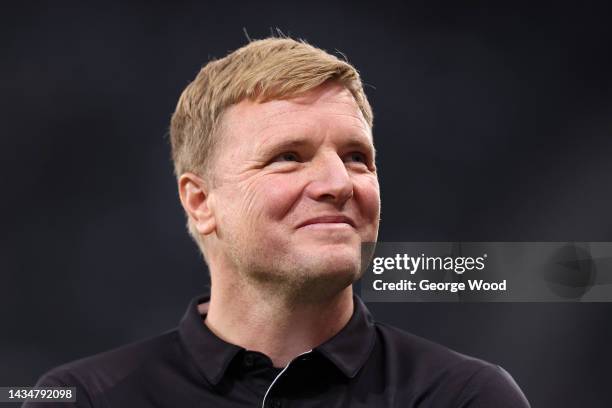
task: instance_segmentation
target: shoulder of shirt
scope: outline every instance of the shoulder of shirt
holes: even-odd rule
[[[483,360],[460,353],[442,345],[386,324],[377,322],[375,326],[387,354],[392,358],[396,359],[398,367],[403,371],[407,381],[420,381],[424,387],[428,384],[437,384],[450,389],[461,390],[457,397],[462,400],[480,395],[498,393],[511,394],[514,399],[524,401],[526,405],[515,406],[529,406],[520,389],[512,377],[501,367]]]
[[[182,352],[174,347],[178,347],[178,330],[174,329],[159,335],[125,345],[100,353],[60,365],[43,374],[37,382],[36,386],[72,386],[77,387],[77,393],[84,393],[87,397],[89,404],[84,406],[97,406],[95,402],[97,397],[125,378],[136,372],[143,366],[159,363],[168,359],[173,359],[172,355]]]
[[[452,369],[472,370],[476,371],[486,366],[491,366],[491,364],[483,360],[460,353],[440,344],[395,327],[384,323],[376,322],[375,326],[379,334],[379,338],[385,343],[385,347],[389,348],[397,358],[403,358],[410,359],[411,365],[418,366],[422,364],[426,365],[431,369],[435,368],[447,370]]]

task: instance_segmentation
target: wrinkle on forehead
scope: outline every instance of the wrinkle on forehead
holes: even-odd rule
[[[314,127],[318,128],[318,124],[313,122],[312,118],[303,118],[292,116],[287,121],[279,120],[271,121],[264,124],[257,124],[257,129],[255,130],[254,137],[273,129],[288,129],[286,130],[296,129],[299,133],[303,133],[304,131]],[[359,135],[365,135],[368,140],[371,140],[369,127],[356,115],[339,113],[325,113],[326,116],[347,117],[357,119],[350,123],[344,123],[343,127],[349,129],[355,129],[355,132],[351,132],[352,134]],[[261,143],[266,143],[267,139],[279,137],[279,136],[270,131],[271,134],[262,139]]]
[[[325,114],[351,117],[356,119],[360,125],[353,125],[364,130],[367,134],[371,134],[369,126],[350,91],[341,85],[335,84],[325,84],[304,94],[286,99],[274,99],[264,102],[260,102],[247,99],[229,107],[223,120],[225,129],[243,125],[250,125],[260,131],[270,128],[279,124],[278,120],[290,115],[292,123],[297,118],[292,114],[320,109],[322,104],[328,105],[330,109],[319,112]],[[253,109],[257,111],[256,115],[250,114]]]

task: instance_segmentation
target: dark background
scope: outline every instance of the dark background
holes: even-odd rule
[[[457,2],[412,5],[372,3],[239,3],[228,1],[81,5],[57,2],[41,3],[3,10],[0,17],[2,58],[0,70],[2,134],[1,138],[2,174],[0,273],[0,386],[32,385],[41,373],[56,365],[174,328],[191,298],[207,284],[207,272],[185,230],[165,134],[179,94],[204,63],[246,43],[243,26],[252,38],[262,38],[274,27],[333,52],[340,49],[361,72],[374,111],[383,206],[380,240],[390,241],[612,241],[612,116],[612,27],[609,9],[583,6],[459,6]],[[609,367],[612,362],[612,304],[394,304],[369,304],[376,318],[507,368],[536,407],[608,407],[612,402]]]

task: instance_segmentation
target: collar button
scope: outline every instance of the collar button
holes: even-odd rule
[[[243,363],[246,368],[250,368],[253,367],[254,363],[254,358],[252,354],[248,353],[246,353],[243,359]]]

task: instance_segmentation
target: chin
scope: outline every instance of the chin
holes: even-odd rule
[[[310,274],[314,276],[318,276],[322,277],[329,276],[330,278],[334,276],[358,276],[360,268],[360,252],[352,247],[332,247],[330,248],[323,248],[319,250],[314,250],[310,252],[302,254],[303,261],[303,265],[309,265]]]
[[[296,269],[300,271],[290,286],[294,300],[301,303],[321,303],[333,298],[357,280],[360,276],[360,260],[347,252],[343,253],[312,253],[301,259],[300,268]]]
[[[315,304],[329,300],[344,290],[360,277],[360,269],[361,261],[360,252],[351,247],[347,246],[336,248],[318,248],[302,247],[299,252],[271,258],[282,259],[280,263],[273,266],[269,264],[270,256],[257,268],[251,271],[249,275],[257,282],[264,284],[268,288],[273,288],[275,295],[282,294],[293,302]]]

